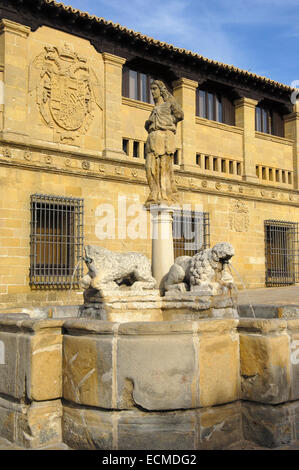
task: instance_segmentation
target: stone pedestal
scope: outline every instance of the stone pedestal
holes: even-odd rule
[[[175,208],[165,205],[152,205],[150,207],[152,230],[152,273],[157,282],[156,287],[159,288],[163,278],[169,271],[174,262],[173,236],[172,233],[172,219]]]

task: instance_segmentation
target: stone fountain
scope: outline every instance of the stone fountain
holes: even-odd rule
[[[184,118],[182,111],[162,82],[156,81],[151,85],[155,106],[145,125],[148,132],[146,169],[150,193],[145,205],[153,216],[152,263],[141,253],[115,253],[98,246],[85,246],[85,261],[88,271],[81,282],[84,290],[84,302],[77,317],[54,319],[12,315],[0,318],[0,436],[25,448],[39,448],[64,443],[73,449],[108,449],[178,450],[225,449],[242,438],[263,446],[276,448],[299,439],[299,360],[299,318],[239,319],[234,296],[234,283],[228,267],[235,249],[224,241],[190,256],[173,259],[172,216],[179,199],[173,176],[174,135],[177,123]]]

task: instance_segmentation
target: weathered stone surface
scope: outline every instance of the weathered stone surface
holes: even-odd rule
[[[240,336],[240,356],[241,388],[242,398],[248,400],[264,403],[281,403],[286,401],[290,398],[291,388],[290,354],[289,349],[289,339],[285,329],[286,324],[284,320],[241,320],[239,327],[241,329]]]
[[[237,333],[233,330],[229,332],[221,332],[221,323],[219,323],[219,330],[211,334],[201,335],[199,341],[199,377],[200,405],[204,407],[227,403],[238,399],[240,394],[239,365],[239,339]],[[226,320],[219,320],[224,325]]]
[[[231,444],[239,440],[242,435],[242,427],[241,402],[237,401],[236,402],[226,405],[200,409],[200,440],[198,448],[204,450],[213,450],[222,449]]]
[[[28,375],[30,363],[30,340],[27,335],[15,332],[0,332],[0,340],[3,346],[3,355],[4,363],[0,365],[0,393],[14,398],[19,399],[26,396],[26,387],[28,387],[29,381]]]
[[[63,395],[65,399],[80,404],[86,404],[92,406],[97,406],[111,409],[113,392],[112,387],[113,376],[112,353],[112,347],[113,337],[106,335],[100,338],[91,336],[82,337],[78,336],[75,337],[66,335],[64,338],[64,359],[63,374],[64,378],[63,389]]]
[[[191,335],[178,334],[174,335],[153,335],[128,337],[120,336],[117,348],[117,391],[116,406],[122,408],[130,408],[134,406],[138,406],[148,410],[161,410],[182,409],[195,407],[198,402],[198,394],[196,385],[198,373],[197,350],[198,344]]]
[[[64,340],[64,397],[75,403],[112,409],[129,409],[137,406],[149,410],[165,410],[184,409],[223,403],[238,399],[238,339],[235,333],[237,319],[217,320],[211,319],[203,321],[149,322],[112,323],[89,320],[78,319],[65,321],[66,334]]]
[[[211,408],[204,408],[192,410],[162,411],[145,412],[137,409],[132,410],[108,412],[100,409],[92,409],[64,404],[63,421],[63,442],[74,449],[155,450],[175,450],[194,449],[211,450],[222,449],[240,439],[242,435],[241,416],[241,406],[240,402]]]
[[[290,363],[292,383],[291,386],[291,400],[299,400],[299,319],[293,319],[287,321],[288,329],[288,333],[290,340],[289,348],[290,348],[289,355],[290,353]]]
[[[1,377],[0,384],[0,393],[20,400],[22,398],[39,401],[60,398],[62,394],[61,374],[62,368],[62,343],[61,326],[62,324],[60,320],[45,320],[39,321],[9,318],[1,320],[0,328],[5,331],[0,332],[0,340],[4,346],[4,364],[0,364]]]
[[[62,408],[60,400],[47,401],[43,402],[33,402],[29,405],[21,404],[0,398],[0,421],[1,437],[5,438],[19,446],[29,449],[37,448],[48,445],[58,444],[62,442],[61,426]]]
[[[243,433],[245,439],[266,447],[272,448],[293,442],[296,438],[296,421],[298,427],[298,417],[296,417],[295,408],[293,403],[289,403],[282,405],[275,406],[267,405],[263,405],[255,403],[243,402],[242,405],[242,411]]]
[[[114,412],[108,412],[95,409],[86,409],[82,407],[78,408],[65,404],[63,408],[62,429],[63,442],[73,449],[88,450],[93,449],[110,450],[115,449],[113,441],[114,437],[113,426],[115,425]]]

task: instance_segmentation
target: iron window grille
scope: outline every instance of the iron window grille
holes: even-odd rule
[[[290,285],[298,282],[299,276],[299,269],[298,257],[299,253],[298,234],[298,223],[285,221],[273,220],[267,220],[264,222],[265,230],[265,248],[266,270],[266,278],[265,283],[267,287]]]
[[[31,196],[31,226],[30,249],[30,284],[32,287],[47,288],[67,288],[71,286],[78,287],[78,283],[83,274],[83,214],[84,210],[83,199],[53,196],[53,195],[35,194]]]
[[[173,219],[173,232],[174,254],[174,258],[181,256],[192,256],[202,249],[210,248],[210,226],[209,213],[203,212],[184,211],[182,212],[174,212]]]

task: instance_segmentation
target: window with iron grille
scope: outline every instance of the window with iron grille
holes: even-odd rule
[[[47,288],[67,288],[71,286],[76,287],[83,274],[83,265],[82,261],[83,251],[83,199],[61,197],[48,195],[35,194],[31,196],[31,224],[30,255],[31,259],[30,266],[30,284],[32,287]]]
[[[205,212],[180,211],[174,212],[173,219],[173,231],[174,253],[174,258],[181,256],[192,256],[202,249],[209,248],[210,244],[210,230],[209,213]]]
[[[298,223],[292,222],[273,220],[265,220],[265,247],[266,269],[266,287],[277,286],[290,285],[299,281],[299,267],[298,258],[299,252],[298,227]]]

